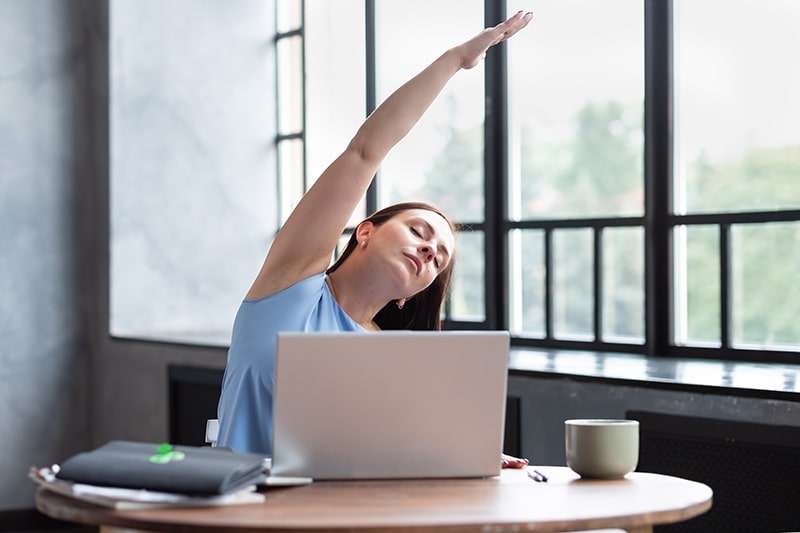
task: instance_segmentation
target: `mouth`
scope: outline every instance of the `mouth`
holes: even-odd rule
[[[421,270],[421,263],[418,258],[416,258],[409,254],[405,253],[404,254],[405,256],[413,262],[415,269],[415,273],[418,277]]]

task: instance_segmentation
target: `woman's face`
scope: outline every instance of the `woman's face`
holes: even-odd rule
[[[402,212],[375,228],[369,242],[370,252],[380,254],[386,267],[406,297],[410,297],[428,287],[443,270],[448,266],[455,249],[455,238],[447,221],[435,212],[422,209],[415,209]]]

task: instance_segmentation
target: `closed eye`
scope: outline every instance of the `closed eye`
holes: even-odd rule
[[[422,236],[420,232],[413,226],[411,226],[410,229],[413,234],[420,238],[422,238]],[[439,260],[435,258],[434,263],[434,264],[437,269],[438,270],[440,266]]]

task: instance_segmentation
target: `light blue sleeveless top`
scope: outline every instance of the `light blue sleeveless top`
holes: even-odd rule
[[[275,356],[278,332],[311,332],[366,331],[339,306],[325,281],[326,274],[322,272],[300,281],[281,291],[260,299],[242,301],[234,320],[232,335],[218,408],[219,430],[217,446],[231,448],[236,451],[257,453],[272,456],[272,414]]]

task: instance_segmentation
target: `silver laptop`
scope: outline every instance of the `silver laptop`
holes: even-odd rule
[[[273,455],[271,475],[309,477],[316,479],[348,479],[481,477],[499,475],[504,430],[509,344],[509,332],[433,332],[397,331],[372,333],[282,333],[278,334],[273,412]]]

